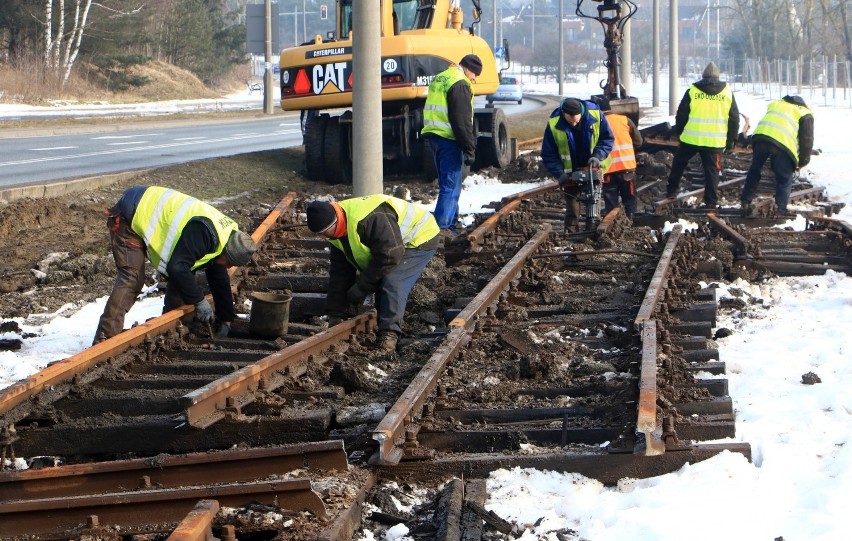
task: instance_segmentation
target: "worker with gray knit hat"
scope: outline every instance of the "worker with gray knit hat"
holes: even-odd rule
[[[718,205],[718,196],[717,191],[721,169],[721,155],[723,151],[732,149],[738,135],[739,127],[739,112],[732,90],[726,83],[720,81],[720,72],[715,63],[710,62],[705,69],[701,80],[694,83],[685,93],[678,107],[675,124],[670,135],[679,137],[680,144],[673,159],[666,192],[667,198],[674,199],[677,195],[681,178],[691,158],[696,154],[700,156],[704,174],[704,191],[702,207],[714,210]]]
[[[473,85],[483,69],[482,60],[476,54],[468,54],[461,59],[457,65],[452,65],[434,77],[429,87],[424,114],[424,126],[421,132],[427,146],[431,150],[438,178],[438,195],[434,215],[439,227],[447,234],[454,234],[458,219],[458,203],[462,186],[462,169],[464,164],[471,165],[475,162],[476,140],[473,127]]]
[[[251,236],[238,230],[237,223],[210,205],[173,189],[155,186],[149,187],[139,186],[126,190],[116,205],[107,211],[112,250],[118,272],[115,284],[97,328],[94,343],[113,337],[123,330],[125,316],[144,286],[146,253],[155,270],[168,279],[163,313],[186,304],[194,305],[196,319],[209,324],[215,318],[219,323],[217,335],[224,338],[229,333],[235,314],[228,267],[247,265],[258,248]],[[196,270],[204,270],[214,301],[216,314],[195,279]]]
[[[440,243],[439,230],[433,215],[424,208],[401,199],[384,195],[372,195],[333,202],[316,200],[306,207],[307,224],[310,230],[326,238],[331,245],[326,307],[330,325],[337,324],[342,318],[354,313],[353,306],[361,305],[367,296],[375,293],[378,320],[377,348],[388,353],[395,350],[399,336],[403,333],[402,324],[408,297],[414,285],[431,259]]]

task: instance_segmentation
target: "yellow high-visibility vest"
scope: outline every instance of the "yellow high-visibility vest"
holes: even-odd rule
[[[350,263],[358,269],[363,270],[368,267],[372,259],[372,255],[368,247],[361,242],[357,229],[358,223],[383,203],[388,203],[396,212],[402,240],[406,248],[415,248],[432,239],[438,234],[440,230],[432,213],[419,206],[394,197],[383,195],[373,195],[345,200],[338,202],[346,214],[347,230],[347,235],[354,260],[350,259]],[[341,239],[328,239],[331,244],[346,254]]]
[[[731,89],[727,84],[720,93],[714,95],[705,93],[694,85],[689,88],[690,104],[690,111],[689,118],[679,140],[690,145],[714,148],[722,148],[726,146],[727,138],[728,117],[733,101],[733,94]]]
[[[782,99],[773,101],[769,104],[767,112],[761,120],[755,130],[754,135],[765,135],[777,141],[790,151],[798,164],[799,157],[798,132],[800,119],[812,113],[808,108],[797,104],[792,104]]]
[[[462,80],[472,89],[470,81],[459,67],[453,65],[436,76],[430,84],[423,115],[424,123],[421,134],[431,133],[448,139],[455,140],[455,136],[450,123],[447,98],[447,93],[454,84]],[[473,109],[473,94],[471,90],[471,112]]]
[[[221,254],[232,232],[238,229],[238,224],[210,205],[195,198],[172,189],[160,187],[149,187],[144,192],[131,222],[131,229],[144,239],[147,247],[148,256],[156,270],[166,276],[166,269],[171,256],[184,228],[192,218],[203,217],[208,219],[215,229],[219,242],[216,250],[206,254],[195,262],[191,269],[195,270]]]

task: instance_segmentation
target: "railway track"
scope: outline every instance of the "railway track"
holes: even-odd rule
[[[632,224],[616,210],[593,230],[567,235],[561,231],[562,198],[552,182],[495,203],[497,211],[445,246],[416,286],[405,317],[411,328],[394,354],[373,351],[375,315],[368,305],[356,316],[330,329],[321,317],[327,258],[325,242],[309,234],[297,217],[304,202],[294,193],[284,198],[252,235],[263,247],[253,263],[233,276],[238,307],[274,298],[286,299],[287,330],[274,336],[261,337],[248,318],[236,322],[229,338],[214,339],[207,328],[192,321],[192,306],[164,314],[0,391],[3,457],[42,456],[66,465],[0,473],[0,538],[70,539],[85,535],[171,534],[174,539],[201,538],[211,532],[224,538],[349,539],[362,523],[362,508],[378,480],[402,478],[427,482],[461,476],[436,497],[443,529],[512,528],[484,511],[484,488],[476,480],[495,468],[519,466],[578,472],[605,482],[657,475],[727,450],[751,457],[749,444],[703,443],[735,435],[735,420],[722,362],[712,341],[717,303],[713,289],[697,286],[725,276],[806,273],[827,266],[847,273],[852,265],[850,225],[818,215],[834,207],[815,205],[806,233],[769,228],[778,221],[770,210],[751,220],[693,210],[688,196],[673,205],[661,205]],[[700,223],[693,233],[676,226],[666,234],[656,225],[670,216],[686,216]]]

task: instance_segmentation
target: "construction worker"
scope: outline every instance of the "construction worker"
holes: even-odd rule
[[[625,215],[632,219],[637,209],[637,201],[635,187],[636,151],[643,143],[643,138],[634,122],[627,116],[611,112],[609,100],[604,99],[599,103],[614,135],[614,145],[609,156],[609,165],[603,177],[604,216],[619,206],[619,196],[624,206]]]
[[[238,230],[237,223],[208,204],[175,190],[156,186],[149,187],[139,186],[126,190],[115,206],[108,210],[107,224],[111,235],[111,246],[118,272],[115,284],[97,328],[94,343],[113,337],[123,330],[125,316],[144,286],[146,252],[155,270],[168,278],[163,313],[189,303],[194,305],[196,319],[208,323],[214,321],[214,312],[195,279],[195,271],[204,270],[214,300],[215,316],[219,323],[217,336],[227,336],[235,316],[228,267],[248,264],[257,247],[250,236]]]
[[[718,67],[711,61],[706,67],[701,80],[693,84],[685,93],[679,105],[676,115],[676,122],[671,134],[679,136],[680,145],[673,159],[666,192],[667,198],[672,199],[676,197],[681,178],[690,160],[696,153],[700,156],[703,166],[705,187],[702,208],[716,208],[718,204],[717,188],[721,171],[721,151],[732,149],[739,130],[739,112],[732,90],[727,84],[719,80],[720,74]]]
[[[429,87],[424,113],[424,126],[421,133],[432,152],[438,177],[438,196],[434,213],[436,221],[445,234],[452,236],[456,228],[458,217],[458,202],[462,187],[461,175],[463,164],[470,165],[475,161],[476,140],[473,128],[473,91],[471,85],[482,72],[482,61],[476,54],[468,54],[456,65],[452,65],[434,77]]]
[[[375,292],[378,317],[377,345],[380,350],[386,352],[394,351],[402,331],[402,323],[408,297],[415,283],[431,259],[440,243],[439,228],[432,214],[421,207],[394,197],[383,195],[373,195],[336,202],[314,201],[306,207],[307,223],[310,230],[326,238],[331,244],[329,278],[326,301],[326,308],[330,325],[335,325],[344,317],[354,312],[352,307],[363,304],[366,297]]]
[[[586,168],[605,171],[604,163],[613,148],[614,136],[609,124],[596,103],[575,98],[565,98],[552,113],[544,132],[540,154],[544,165],[550,174],[557,179],[564,192],[566,201],[565,232],[576,232],[579,227],[579,203],[577,198],[580,194],[580,188],[572,180],[571,172]]]
[[[789,95],[769,103],[767,112],[757,126],[751,139],[753,151],[753,159],[747,175],[741,196],[741,207],[743,216],[747,217],[753,214],[752,201],[755,197],[764,163],[770,159],[776,182],[775,199],[778,213],[786,215],[789,197],[792,185],[792,176],[794,171],[808,164],[813,146],[814,128],[814,117],[802,97]]]

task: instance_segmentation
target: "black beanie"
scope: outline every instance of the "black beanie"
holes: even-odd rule
[[[331,203],[324,201],[313,201],[306,207],[307,223],[310,230],[315,233],[321,233],[330,227],[335,224],[337,218],[336,213]]]
[[[482,72],[482,68],[483,70],[481,59],[477,55],[473,54],[469,54],[462,58],[458,65],[468,69],[472,72],[478,77]]]
[[[585,108],[581,101],[575,98],[567,98],[562,101],[561,107],[561,111],[566,114],[571,115],[583,114]]]

